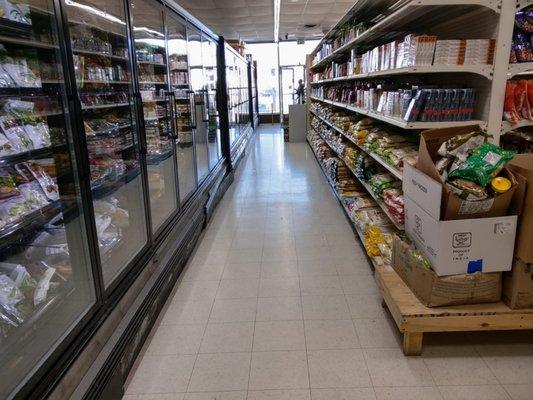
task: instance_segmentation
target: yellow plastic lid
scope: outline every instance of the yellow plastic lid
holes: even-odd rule
[[[510,180],[506,178],[502,177],[495,177],[491,182],[491,186],[493,190],[497,193],[504,193],[508,191],[511,188],[512,184]]]

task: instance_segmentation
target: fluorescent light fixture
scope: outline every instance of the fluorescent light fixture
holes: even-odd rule
[[[274,14],[274,42],[278,43],[279,39],[279,30],[280,16],[281,0],[273,0]]]

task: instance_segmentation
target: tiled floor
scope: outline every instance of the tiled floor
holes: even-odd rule
[[[198,248],[166,306],[129,380],[125,400],[459,400],[533,400],[533,332],[507,333],[426,335],[422,357],[405,357],[400,349],[400,337],[393,321],[380,304],[379,294],[363,252],[307,145],[283,143],[281,132],[271,127],[262,127],[250,155],[240,169],[235,182],[224,197]]]

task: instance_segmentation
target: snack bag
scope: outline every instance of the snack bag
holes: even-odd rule
[[[461,163],[453,170],[449,174],[449,179],[464,179],[475,183],[485,188],[495,176],[499,173],[506,163],[514,157],[515,151],[505,150],[489,142],[487,142],[482,145],[465,161]]]

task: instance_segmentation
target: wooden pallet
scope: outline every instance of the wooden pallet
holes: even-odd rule
[[[375,277],[383,298],[383,305],[389,309],[399,329],[404,334],[403,347],[404,355],[421,355],[424,332],[448,332],[471,331],[514,330],[533,329],[533,309],[513,310],[501,302],[495,303],[429,308],[422,304],[398,275],[390,266],[375,266]]]

